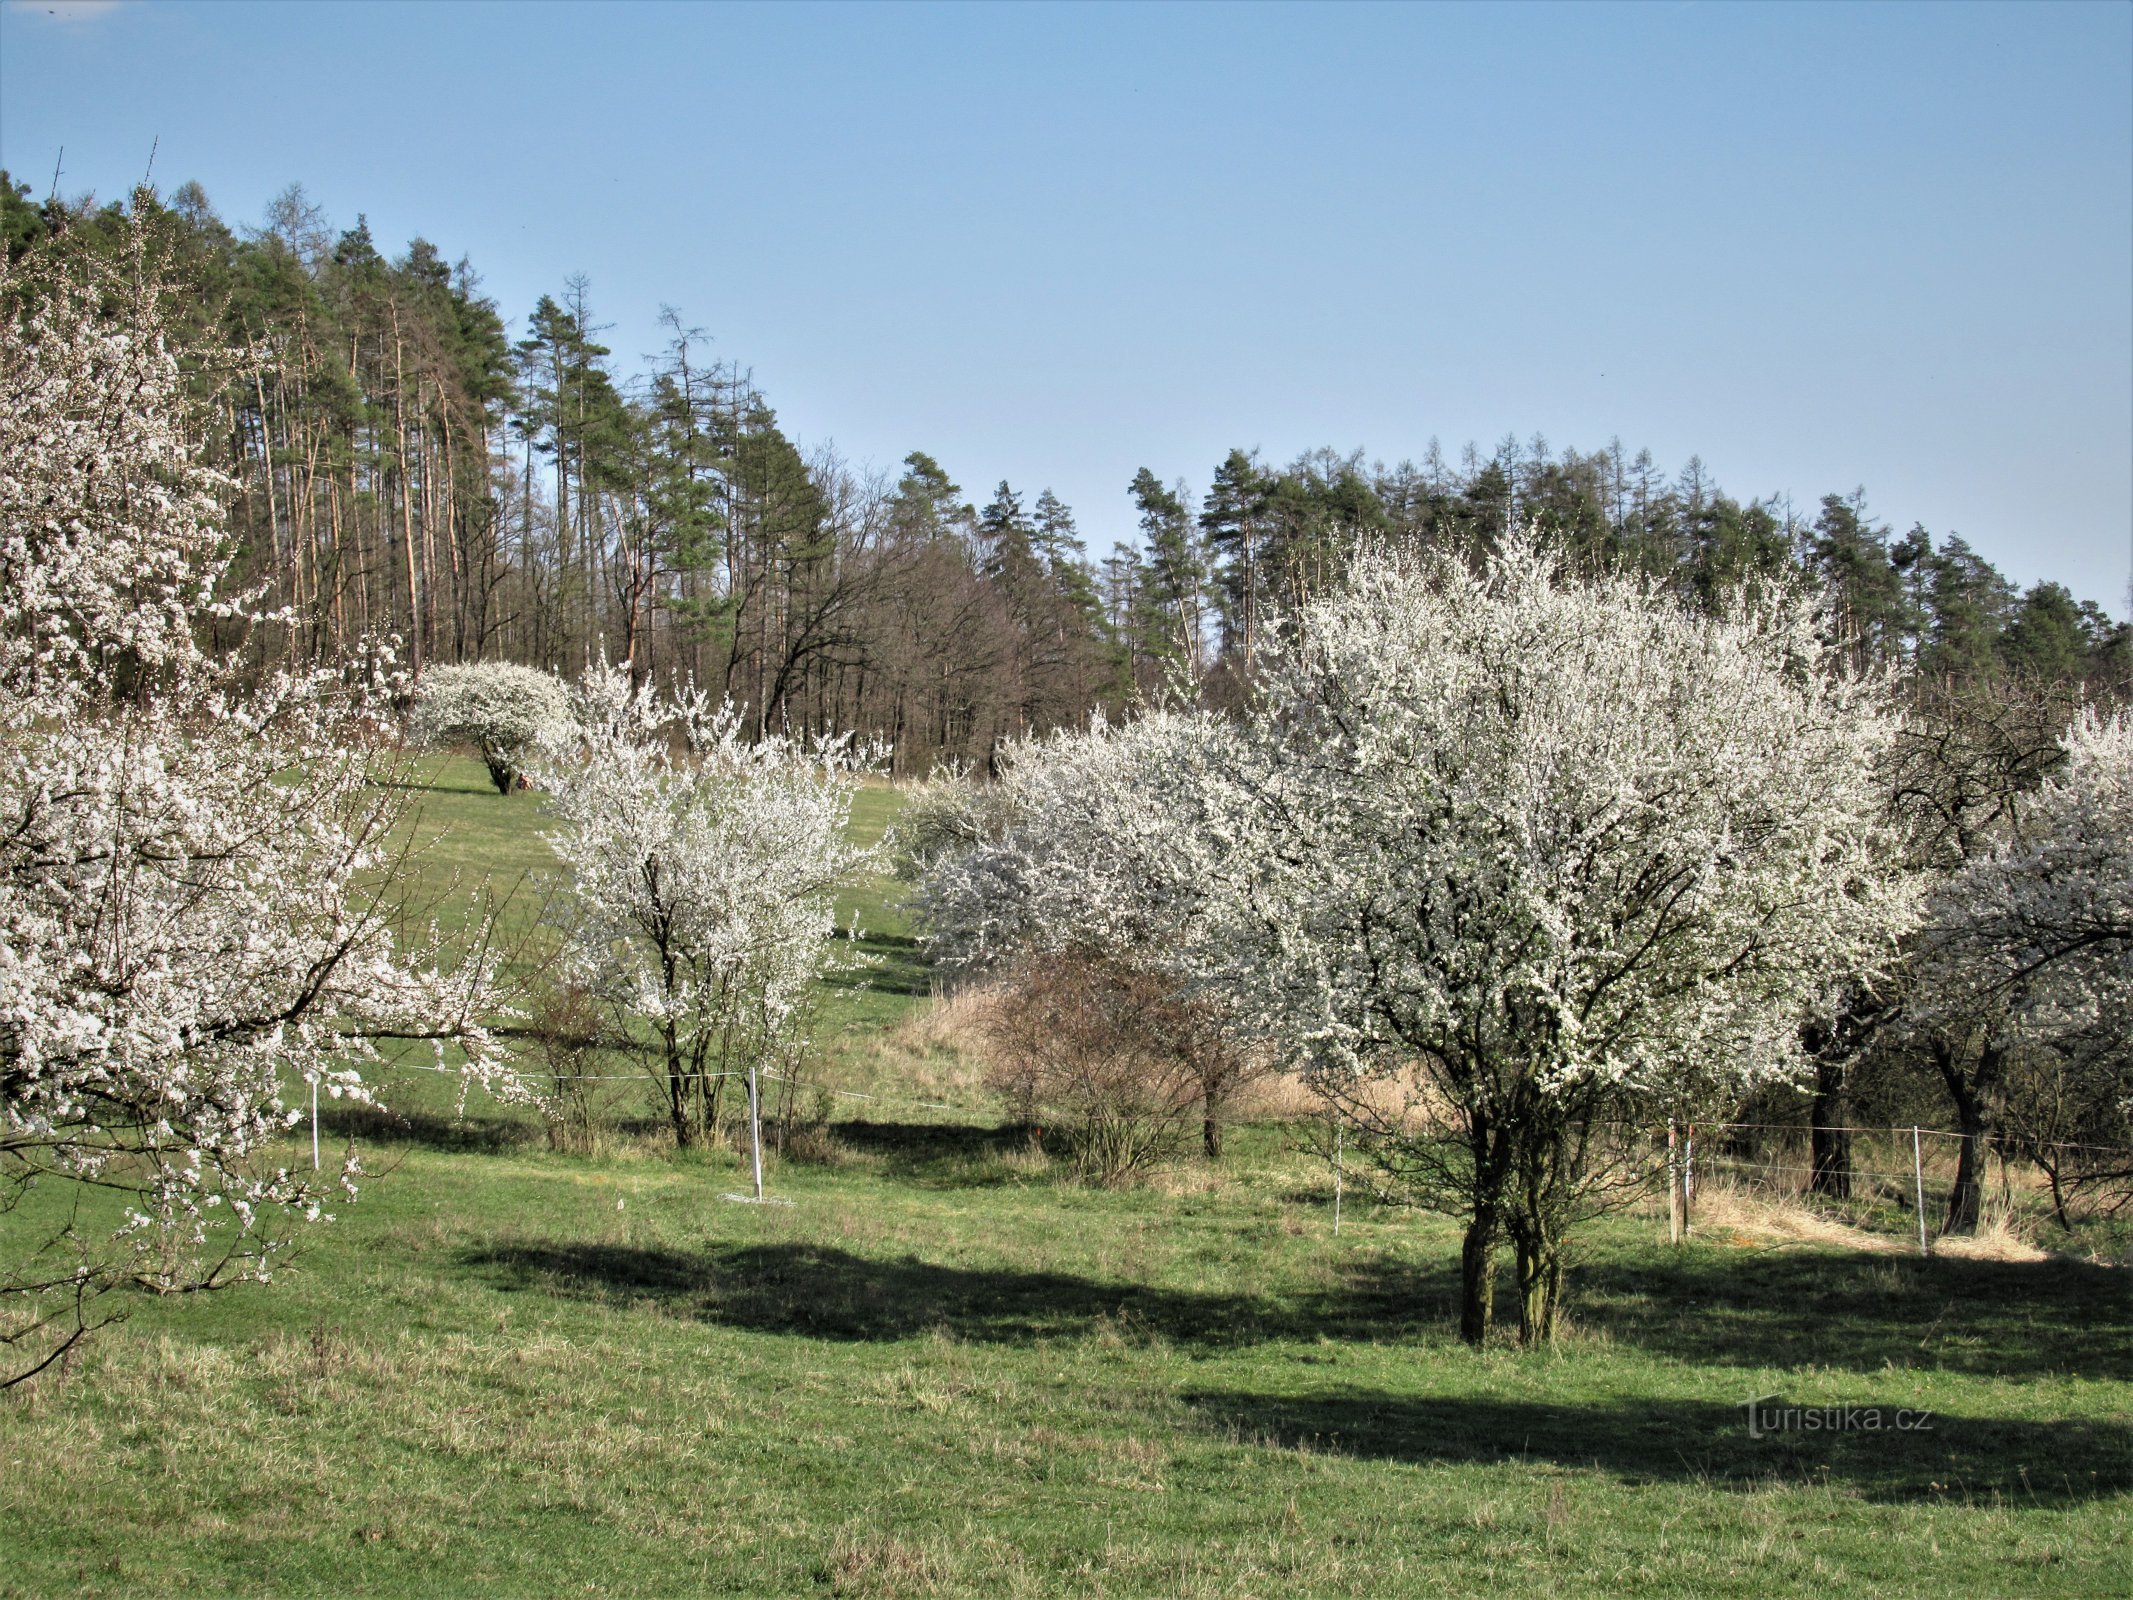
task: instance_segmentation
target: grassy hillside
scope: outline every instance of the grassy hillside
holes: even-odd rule
[[[857,897],[880,981],[824,997],[831,1083],[893,1098],[851,1105],[822,1159],[772,1168],[785,1208],[729,1204],[741,1164],[724,1151],[680,1158],[631,1140],[596,1158],[549,1153],[528,1123],[478,1103],[455,1121],[441,1079],[406,1073],[395,1094],[419,1112],[369,1151],[377,1176],[274,1282],[172,1304],[144,1299],[61,1380],[0,1403],[0,1594],[241,1593],[1244,1594],[2102,1595],[2133,1588],[2133,1378],[2124,1272],[2071,1261],[1926,1260],[1715,1235],[1672,1251],[1641,1216],[1596,1229],[1575,1274],[1571,1335],[1554,1354],[1468,1353],[1450,1337],[1455,1235],[1440,1221],[1351,1205],[1335,1238],[1326,1168],[1279,1124],[1242,1129],[1219,1172],[1192,1163],[1139,1190],[1079,1189],[992,1119],[915,1103],[977,1103],[952,1035],[924,1024],[929,983],[881,884]],[[535,927],[547,868],[535,795],[497,798],[470,764],[448,763],[423,794],[424,884],[524,882],[511,914]],[[1759,1396],[1932,1412],[1929,1431],[1749,1435],[1741,1403]],[[868,792],[859,826],[879,830],[895,796]]]

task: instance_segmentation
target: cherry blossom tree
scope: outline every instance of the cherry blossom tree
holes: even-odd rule
[[[1936,885],[1917,942],[1906,1018],[1914,1031],[1944,1051],[1965,1038],[1996,1064],[1992,1085],[2007,1132],[2046,1165],[2062,1222],[2066,1182],[2125,1177],[2133,1162],[2133,889],[2133,716],[2082,712],[2062,738],[2063,764],[2015,804],[2009,825],[1992,847],[1978,851]],[[2054,1152],[2055,1138],[2096,1146],[2088,1159]]]
[[[1133,1047],[1163,1065],[1148,1104],[1170,1105],[1169,1078],[1181,1074],[1198,1090],[1203,1155],[1220,1159],[1222,1118],[1236,1093],[1277,1065],[1273,1054],[1236,1028],[1224,993],[1200,980],[1194,950],[1209,934],[1210,894],[1217,888],[1191,837],[1200,802],[1191,785],[1198,751],[1216,727],[1197,714],[1156,709],[1122,724],[1097,715],[1087,727],[1022,740],[1002,749],[999,780],[984,787],[947,785],[921,799],[911,837],[931,840],[915,901],[935,958],[950,968],[1001,968],[1024,977],[1031,1003],[1073,1003],[1077,1015],[1126,1014],[1152,1034]],[[1044,982],[1027,982],[1046,957],[1069,957]]]
[[[1957,1161],[1942,1227],[1949,1234],[1974,1231],[1983,1213],[1987,1151],[1994,1140],[2008,1150],[2015,1099],[2036,1107],[2059,1102],[2068,1081],[2048,1052],[2017,1050],[2013,1016],[2020,986],[1994,982],[1949,986],[1963,966],[1934,958],[1936,950],[1950,951],[1947,887],[1970,878],[2025,837],[2025,822],[2040,787],[2066,763],[2065,733],[2081,712],[2081,702],[2058,686],[2016,683],[1910,684],[1911,710],[1900,740],[1891,793],[1909,834],[1911,866],[1929,895],[1939,891],[1938,910],[1906,945],[1906,959],[1886,986],[1866,1045],[1918,1051],[1946,1091],[1955,1129]],[[2061,1126],[2052,1137],[2077,1137]]]
[[[320,1220],[332,1193],[354,1196],[354,1157],[323,1180],[291,1160],[292,1092],[367,1099],[366,1068],[407,1040],[457,1045],[468,1074],[508,1090],[514,1082],[483,1022],[494,975],[487,960],[452,958],[433,930],[401,938],[404,908],[386,893],[398,808],[359,732],[372,696],[340,676],[281,674],[249,688],[195,642],[205,618],[243,618],[246,603],[219,596],[227,564],[217,476],[200,462],[200,419],[164,330],[173,293],[153,240],[139,225],[115,266],[65,252],[31,257],[28,272],[0,263],[0,1299],[6,1383],[42,1370],[109,1314],[97,1297],[129,1281],[168,1293],[266,1276],[293,1223]]]
[[[1516,1255],[1522,1337],[1549,1340],[1561,1300],[1564,1233],[1623,1176],[1608,1158],[1607,1123],[1797,1069],[1800,1018],[1822,1003],[1836,979],[1881,964],[1913,912],[1874,777],[1897,729],[1877,684],[1848,671],[1804,596],[1746,592],[1707,617],[1628,573],[1576,579],[1532,542],[1512,540],[1478,572],[1445,555],[1414,566],[1365,557],[1344,590],[1306,609],[1267,656],[1255,714],[1241,733],[1207,732],[1194,759],[1197,822],[1182,833],[1217,914],[1190,953],[1203,975],[1294,1052],[1379,1158],[1398,1195],[1463,1216],[1461,1334],[1478,1344],[1490,1327],[1494,1254],[1505,1237]],[[1386,1111],[1386,1084],[1408,1087],[1404,1110]]]
[[[693,690],[663,697],[650,683],[632,687],[626,670],[602,663],[581,684],[574,734],[547,751],[536,769],[560,825],[550,842],[573,880],[579,915],[568,953],[573,973],[624,1015],[650,1024],[676,1143],[689,1146],[716,1121],[717,1086],[728,1073],[746,1076],[753,1106],[757,1072],[796,1053],[803,1044],[807,994],[835,952],[834,891],[872,855],[846,838],[852,799],[869,760],[845,738],[796,741],[773,735],[749,739],[747,720],[730,704],[714,706]]]
[[[535,668],[500,661],[434,667],[421,677],[410,714],[410,732],[417,738],[430,743],[466,742],[476,746],[500,795],[509,793],[534,753],[544,744],[567,736],[572,715],[569,689],[558,677]]]

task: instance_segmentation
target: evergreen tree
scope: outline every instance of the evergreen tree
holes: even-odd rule
[[[1198,520],[1208,546],[1219,561],[1223,649],[1241,652],[1243,666],[1249,672],[1257,642],[1258,618],[1262,608],[1260,548],[1263,540],[1270,485],[1254,454],[1233,448],[1215,471]]]
[[[2065,587],[2055,582],[2041,582],[2031,587],[2021,598],[1999,639],[2000,655],[2010,670],[2027,682],[2040,685],[2079,680],[2086,676],[2094,641],[2080,607]]]
[[[1855,654],[1861,659],[1886,659],[1896,654],[1898,644],[1913,631],[1902,576],[1890,556],[1887,528],[1867,518],[1862,488],[1849,496],[1826,495],[1806,547],[1807,566],[1829,586]]]
[[[1922,607],[1926,618],[1918,666],[1927,675],[1954,681],[1986,680],[2000,667],[1996,646],[2014,604],[2014,587],[1959,537],[1951,535],[1932,554],[1914,562],[1910,570],[1922,574]]]
[[[1183,484],[1168,489],[1144,466],[1128,487],[1140,516],[1140,529],[1148,551],[1146,598],[1163,616],[1161,656],[1181,665],[1190,677],[1198,677],[1204,638],[1206,567],[1201,544],[1185,506]]]

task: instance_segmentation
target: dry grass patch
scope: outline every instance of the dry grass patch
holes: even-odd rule
[[[1808,1244],[1882,1253],[1904,1250],[1904,1242],[1847,1224],[1793,1198],[1719,1181],[1707,1181],[1697,1184],[1692,1225],[1695,1232],[1707,1240],[1720,1239],[1744,1248],[1792,1244]]]
[[[1745,1248],[1765,1248],[1797,1243],[1842,1248],[1872,1253],[1916,1253],[1916,1234],[1895,1235],[1859,1228],[1831,1216],[1798,1198],[1721,1181],[1710,1181],[1697,1186],[1693,1222],[1697,1234]],[[1958,1259],[2011,1262],[2039,1262],[2052,1256],[2027,1236],[2020,1221],[2004,1205],[1988,1204],[1976,1232],[1969,1235],[1931,1235],[1932,1253]]]

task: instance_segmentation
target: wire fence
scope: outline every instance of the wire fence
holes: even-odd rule
[[[1684,1239],[1707,1222],[1736,1222],[1739,1199],[1780,1204],[1852,1229],[1914,1238],[1918,1249],[1928,1254],[1951,1222],[1966,1138],[1972,1142],[1969,1177],[1978,1211],[1965,1225],[2047,1215],[2055,1205],[2038,1154],[2081,1170],[2117,1169],[2128,1178],[2109,1198],[2133,1192],[2133,1148],[2067,1141],[2029,1141],[2019,1153],[1992,1138],[1920,1125],[1827,1125],[1818,1130],[1799,1123],[1745,1122],[1680,1123],[1670,1125],[1616,1125],[1633,1159],[1649,1161],[1655,1192],[1664,1192],[1670,1236]],[[908,1094],[838,1088],[776,1070],[763,1070],[758,1079],[848,1105],[947,1113],[986,1123],[1000,1119],[999,1104],[963,1104]],[[570,1084],[631,1084],[662,1091],[671,1080],[663,1070],[617,1073],[569,1073],[559,1081]],[[1344,1140],[1337,1136],[1330,1151],[1337,1221],[1344,1184]],[[743,1070],[708,1070],[672,1075],[683,1081],[746,1080]],[[455,1066],[402,1062],[396,1070],[462,1076]],[[1819,1165],[1813,1151],[1818,1134],[1827,1148]]]
[[[2011,1225],[2051,1213],[2069,1219],[2046,1165],[2089,1172],[2133,1169],[2133,1149],[2068,1141],[2031,1142],[2018,1149],[1991,1137],[1929,1127],[1838,1125],[1820,1128],[1770,1123],[1677,1124],[1648,1132],[1654,1161],[1662,1170],[1670,1237],[1686,1238],[1707,1214],[1737,1223],[1740,1199],[1792,1208],[1794,1213],[1869,1232],[1903,1234],[1927,1254],[1950,1230]]]

